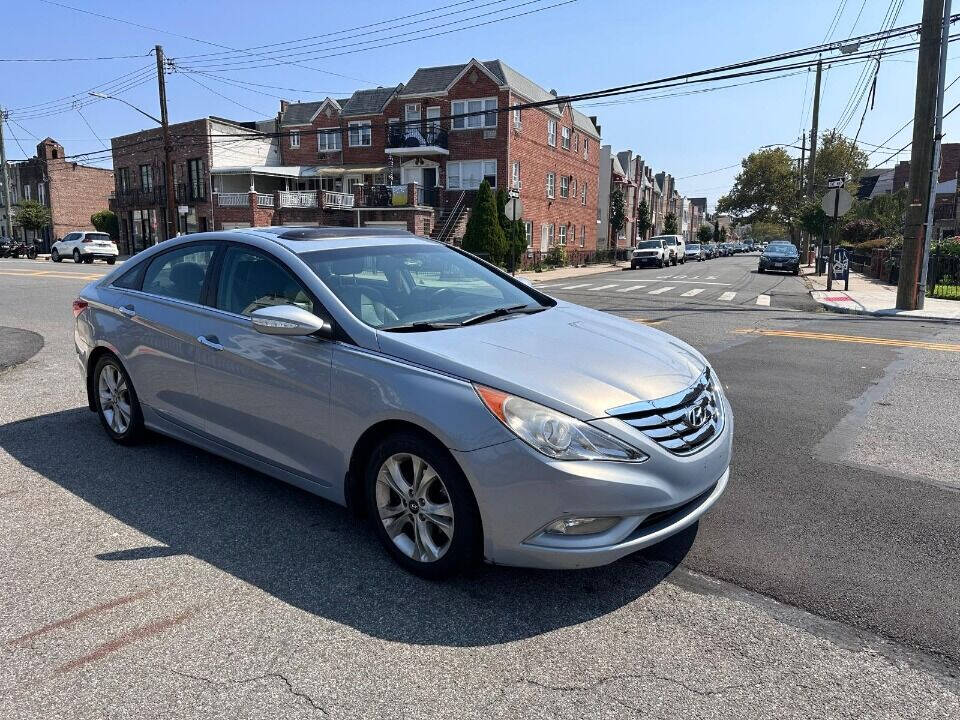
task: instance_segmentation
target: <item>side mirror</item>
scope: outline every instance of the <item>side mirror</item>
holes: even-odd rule
[[[316,334],[328,337],[332,334],[332,325],[310,312],[298,306],[288,304],[263,308],[253,311],[250,317],[254,329],[261,333],[269,335],[302,336]]]

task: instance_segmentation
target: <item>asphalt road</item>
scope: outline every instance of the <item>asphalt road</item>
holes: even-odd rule
[[[0,325],[41,335],[43,349],[0,375],[0,716],[7,717],[641,717],[957,717],[960,712],[960,555],[960,469],[952,411],[959,393],[960,326],[920,321],[862,318],[813,312],[801,278],[755,274],[755,257],[743,256],[661,270],[615,271],[545,288],[545,292],[651,324],[697,345],[715,366],[736,411],[735,457],[729,491],[698,527],[660,546],[598,570],[559,574],[487,566],[448,584],[427,583],[403,573],[387,560],[372,535],[340,508],[210,455],[160,437],[132,450],[112,445],[85,406],[72,349],[70,302],[89,275],[106,273],[107,267],[0,261]]]

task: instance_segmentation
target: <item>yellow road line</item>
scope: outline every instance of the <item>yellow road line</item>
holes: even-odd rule
[[[58,273],[47,271],[21,272],[0,271],[0,275],[4,275],[9,276],[25,278],[30,277],[50,277],[72,279],[81,279],[85,280],[98,279],[104,277],[104,275],[94,274],[88,274]]]
[[[914,348],[950,352],[960,352],[960,344],[942,343],[927,341],[916,341],[897,339],[825,333],[810,331],[772,330],[743,328],[733,331],[737,334],[751,334],[823,341],[878,345],[892,347]]]

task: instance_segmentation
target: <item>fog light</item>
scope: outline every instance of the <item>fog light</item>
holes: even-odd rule
[[[622,519],[618,517],[571,517],[559,518],[546,527],[545,532],[554,535],[584,535],[602,533],[615,526]]]

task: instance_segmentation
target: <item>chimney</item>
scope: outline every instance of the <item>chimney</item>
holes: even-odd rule
[[[281,98],[280,103],[280,112],[283,113],[287,110],[289,106],[289,102]]]
[[[601,129],[600,125],[597,122],[597,116],[589,116],[590,121],[594,125],[596,129],[598,134],[602,136]]]

